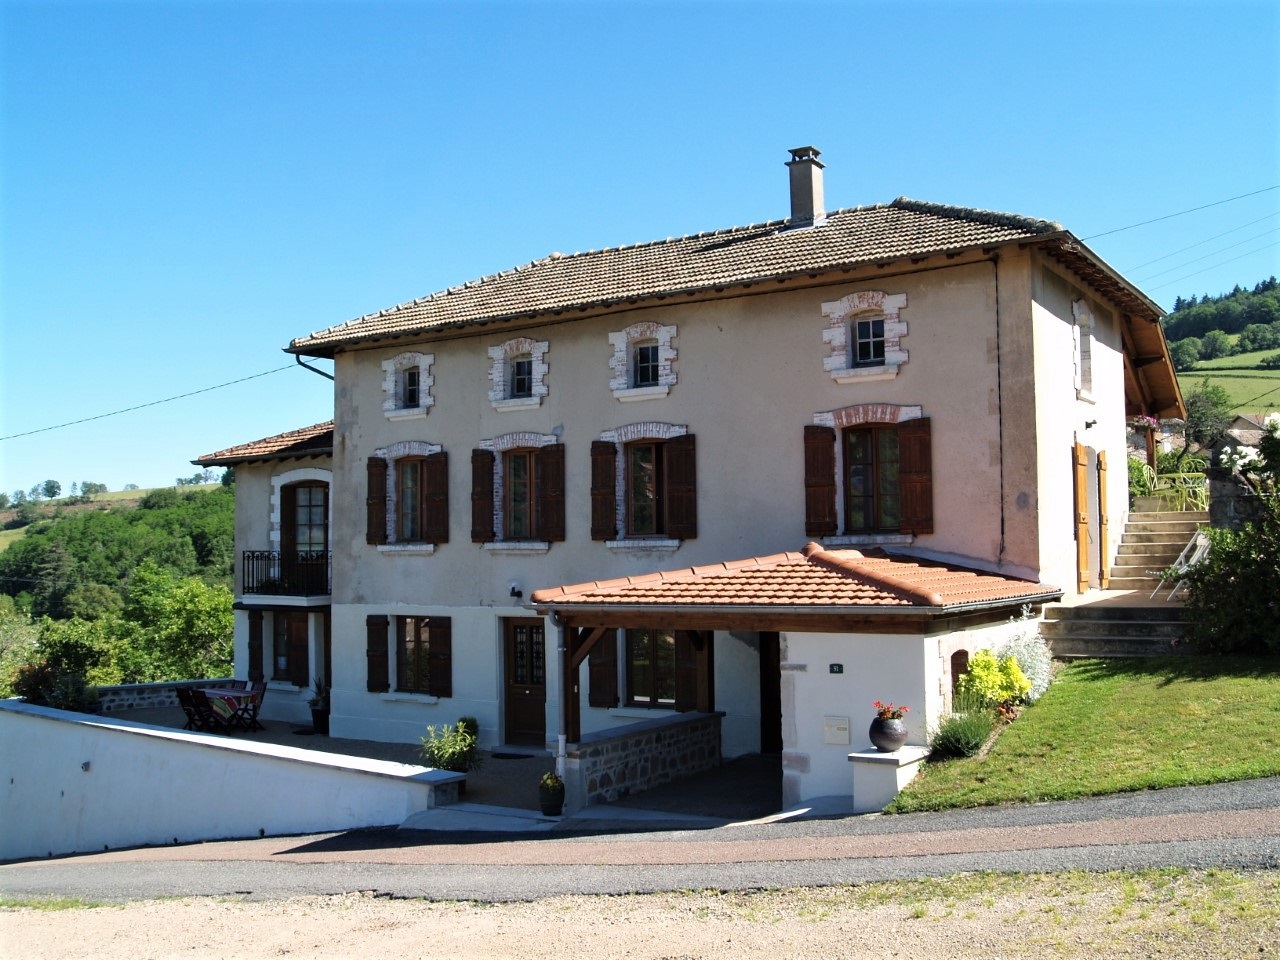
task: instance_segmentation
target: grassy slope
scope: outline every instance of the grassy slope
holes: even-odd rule
[[[1109,793],[1280,775],[1280,658],[1164,657],[1146,659],[1077,661],[1064,668],[1045,696],[1003,731],[986,756],[926,765],[925,773],[889,806],[896,812],[1071,798]]]
[[[1185,397],[1205,379],[1226,390],[1233,405],[1233,412],[1249,412],[1280,409],[1280,370],[1261,370],[1256,367],[1261,359],[1279,352],[1275,350],[1265,350],[1205,361],[1200,361],[1192,371],[1178,374],[1179,385]]]

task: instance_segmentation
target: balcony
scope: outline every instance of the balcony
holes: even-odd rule
[[[299,597],[326,596],[331,593],[330,578],[331,553],[325,552],[243,551],[242,558],[242,595],[265,595]]]

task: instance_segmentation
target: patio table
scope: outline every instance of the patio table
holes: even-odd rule
[[[200,688],[207,697],[214,712],[229,728],[238,728],[248,730],[263,728],[256,718],[261,701],[261,693],[253,689],[218,687]]]

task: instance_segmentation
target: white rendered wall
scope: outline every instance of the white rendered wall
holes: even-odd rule
[[[0,817],[0,859],[39,857],[130,846],[329,831],[395,824],[432,805],[430,780],[443,774],[415,766],[346,757],[288,747],[237,742],[222,738],[76,714],[5,700],[0,702]]]

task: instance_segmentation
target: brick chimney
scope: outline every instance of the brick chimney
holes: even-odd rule
[[[825,166],[818,159],[821,152],[812,146],[790,149],[792,159],[786,163],[790,172],[791,213],[789,227],[817,225],[825,220],[822,171]]]

